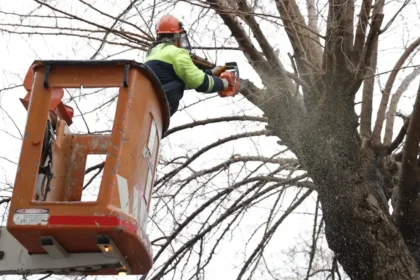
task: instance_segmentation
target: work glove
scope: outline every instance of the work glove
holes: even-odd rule
[[[225,79],[221,79],[223,83],[224,88],[222,89],[226,90],[229,86],[229,81]]]
[[[226,70],[226,66],[225,65],[223,66],[218,66],[214,67],[211,71],[213,76],[217,76],[218,77]]]

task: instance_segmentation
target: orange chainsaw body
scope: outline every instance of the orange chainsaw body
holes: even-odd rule
[[[227,80],[229,85],[228,88],[219,92],[219,96],[222,97],[229,97],[234,96],[238,93],[240,89],[240,85],[239,70],[236,62],[230,62],[226,63],[226,71],[222,73],[221,72],[220,78],[223,79]]]

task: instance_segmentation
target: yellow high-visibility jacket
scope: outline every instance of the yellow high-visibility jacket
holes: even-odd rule
[[[210,93],[218,92],[223,90],[223,83],[221,79],[216,76],[212,76],[210,71],[203,71],[194,64],[187,50],[179,48],[171,44],[163,43],[157,45],[150,51],[146,57],[145,63],[155,74],[159,80],[165,92],[170,108],[171,117],[177,110],[179,105],[179,102],[182,98],[185,89],[195,89],[197,92]]]

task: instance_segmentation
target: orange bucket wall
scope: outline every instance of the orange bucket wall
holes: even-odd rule
[[[158,81],[151,71],[142,64],[127,60],[116,61],[35,61],[33,65],[34,76],[28,106],[28,117],[12,196],[7,224],[7,229],[32,254],[46,253],[40,245],[40,237],[45,236],[52,236],[69,252],[101,252],[96,244],[96,235],[101,234],[108,235],[115,243],[126,259],[132,274],[143,274],[152,267],[152,253],[150,243],[145,231],[161,137],[169,125],[169,111],[167,101]],[[36,187],[44,177],[39,171],[46,124],[49,117],[49,107],[53,90],[64,88],[79,88],[82,84],[84,88],[95,88],[118,87],[119,92],[112,131],[110,135],[85,134],[81,135],[73,134],[68,130],[65,120],[59,120],[55,133],[56,138],[52,145],[53,162],[52,167],[53,176],[50,185],[50,190],[46,196],[36,197]],[[91,202],[81,202],[87,154],[107,154],[97,201]],[[93,274],[117,274],[113,270],[105,268]]]

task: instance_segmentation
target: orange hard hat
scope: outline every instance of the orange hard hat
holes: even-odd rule
[[[160,20],[156,27],[156,33],[159,34],[165,34],[180,33],[184,32],[183,27],[182,29],[182,24],[178,19],[173,16],[169,15],[164,15]]]

